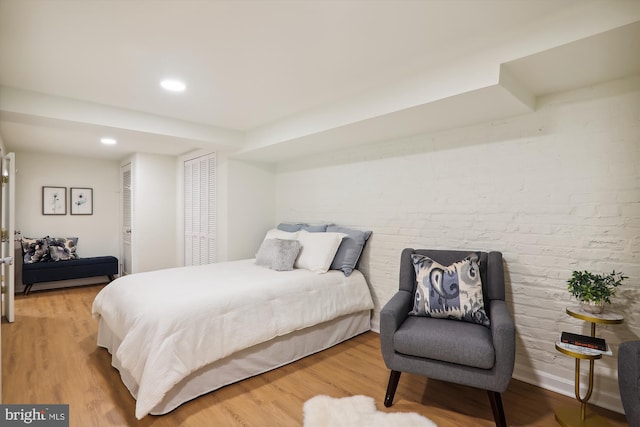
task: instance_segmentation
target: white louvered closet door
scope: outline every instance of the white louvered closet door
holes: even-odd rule
[[[216,221],[216,158],[214,153],[188,160],[184,162],[184,265],[199,265],[217,262]]]

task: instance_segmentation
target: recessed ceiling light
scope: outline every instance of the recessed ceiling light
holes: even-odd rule
[[[185,90],[187,85],[183,82],[179,80],[171,79],[166,79],[161,81],[160,85],[166,90],[174,92],[181,92]]]
[[[100,142],[103,144],[108,145],[114,145],[118,142],[115,139],[106,137],[105,138],[101,138]]]

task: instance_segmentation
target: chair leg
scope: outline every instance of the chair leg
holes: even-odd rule
[[[496,426],[497,427],[507,427],[505,415],[502,403],[501,394],[497,392],[493,391],[488,391],[489,398]]]
[[[386,394],[384,402],[385,407],[389,407],[392,405],[395,394],[399,380],[401,375],[400,371],[391,370],[388,385]]]

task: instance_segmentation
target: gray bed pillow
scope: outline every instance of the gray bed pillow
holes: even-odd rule
[[[373,232],[371,231],[363,231],[346,228],[338,226],[331,225],[327,227],[327,232],[337,232],[347,234],[343,239],[331,265],[330,269],[343,271],[345,276],[349,276],[355,268],[362,253],[364,245]]]
[[[273,270],[280,271],[289,271],[293,270],[293,266],[301,248],[300,242],[296,240],[274,239],[265,239],[262,243],[256,255],[256,264],[267,267]]]
[[[313,225],[303,224],[301,228],[301,230],[305,230],[311,233],[324,232],[328,231],[327,229],[329,225],[334,225],[332,224],[323,224]]]
[[[291,232],[295,232],[300,230],[306,224],[298,223],[279,223],[276,228],[282,231]]]

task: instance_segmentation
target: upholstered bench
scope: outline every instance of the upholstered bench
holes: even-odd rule
[[[59,261],[40,262],[23,264],[22,269],[22,281],[25,286],[24,295],[29,295],[33,284],[45,282],[76,279],[101,276],[107,276],[110,281],[114,280],[114,276],[118,273],[118,261],[116,257],[110,256],[102,256],[98,257],[93,257]]]

